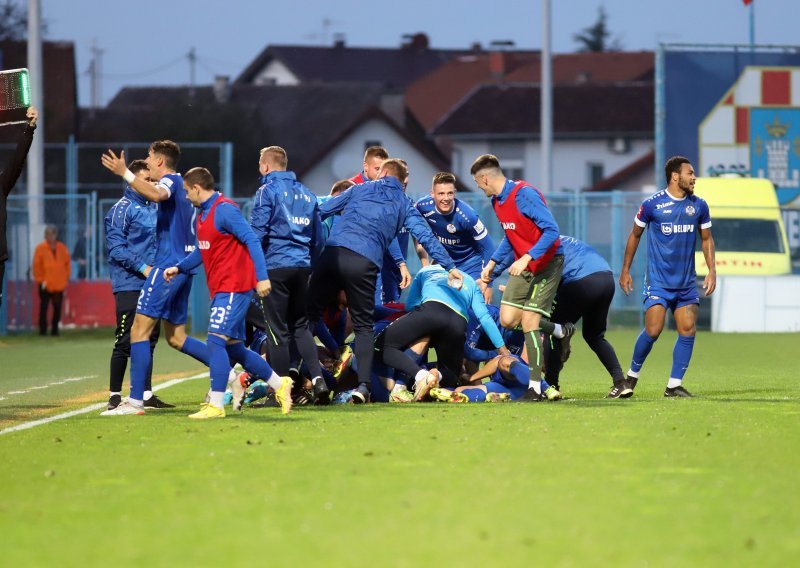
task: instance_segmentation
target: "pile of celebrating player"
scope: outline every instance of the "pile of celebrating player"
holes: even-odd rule
[[[226,406],[277,407],[288,414],[294,404],[364,403],[552,401],[560,399],[559,374],[569,355],[569,340],[581,318],[583,336],[614,381],[607,398],[632,397],[643,362],[661,332],[668,307],[674,312],[678,335],[665,397],[691,397],[681,383],[692,353],[699,296],[695,286],[694,251],[698,232],[708,266],[715,266],[707,203],[693,195],[694,171],[686,158],[670,158],[665,168],[667,188],[643,202],[626,245],[620,284],[627,295],[633,289],[629,269],[645,226],[649,226],[645,329],[637,339],[630,370],[624,375],[614,349],[605,338],[607,316],[615,288],[611,267],[592,247],[572,237],[561,235],[542,193],[526,181],[506,179],[496,156],[480,155],[470,167],[475,185],[489,197],[506,236],[497,247],[474,210],[456,197],[456,176],[442,171],[433,178],[429,195],[414,203],[405,193],[410,174],[406,163],[379,147],[368,148],[359,175],[336,183],[329,197],[319,199],[288,170],[288,154],[278,145],[261,149],[258,166],[261,177],[249,223],[234,202],[217,192],[211,172],[199,166],[177,174],[180,148],[166,139],[152,143],[146,159],[130,162],[108,150],[101,163],[126,181],[125,194],[104,218],[109,262],[117,310],[117,334],[110,365],[110,397],[105,416],[144,414],[146,409],[172,408],[151,391],[153,354],[162,321],[169,345],[205,364],[210,370],[210,387],[194,419],[224,418]],[[193,277],[202,263],[211,296],[207,341],[186,335],[187,305]],[[410,235],[423,266],[413,279],[405,265]],[[491,304],[493,281],[507,269],[509,276],[498,308]],[[130,396],[123,400],[121,390],[128,359],[130,363]],[[713,292],[716,277],[712,267],[704,285],[707,294]],[[405,302],[400,304],[401,290],[408,288]]]

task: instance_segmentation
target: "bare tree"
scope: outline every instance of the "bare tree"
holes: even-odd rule
[[[24,4],[15,0],[0,0],[0,41],[7,40],[13,40],[17,41],[25,39],[27,32],[27,10]]]
[[[583,52],[598,52],[621,51],[623,47],[619,38],[613,38],[607,23],[608,17],[603,5],[598,8],[598,18],[594,24],[584,29],[579,33],[574,35],[573,38],[580,46],[578,51]]]

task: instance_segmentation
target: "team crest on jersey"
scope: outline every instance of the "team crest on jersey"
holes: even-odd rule
[[[453,224],[449,224],[446,226],[446,230],[450,233],[452,234],[456,232],[457,229],[456,228]]]
[[[696,212],[695,208],[691,205],[688,205],[685,209],[686,214],[690,216],[694,216]]]
[[[661,224],[661,232],[665,235],[671,235],[673,231],[673,228],[672,223],[666,222]]]

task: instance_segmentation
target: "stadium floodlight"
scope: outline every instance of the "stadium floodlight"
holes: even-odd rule
[[[30,83],[27,68],[0,71],[0,126],[22,123],[26,121],[26,112],[31,103]]]

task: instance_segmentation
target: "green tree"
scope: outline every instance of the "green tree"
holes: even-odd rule
[[[584,29],[579,33],[573,35],[573,39],[580,45],[578,51],[583,52],[596,52],[594,53],[622,50],[622,45],[619,38],[612,38],[612,34],[608,27],[608,16],[603,6],[598,7],[598,18],[594,24]]]

